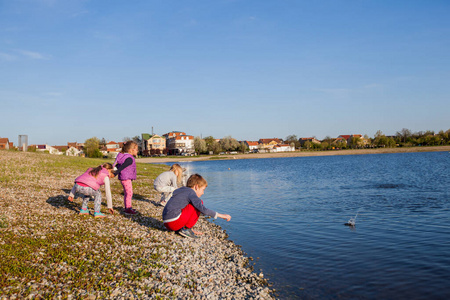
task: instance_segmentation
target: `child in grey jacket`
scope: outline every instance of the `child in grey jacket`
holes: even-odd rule
[[[155,179],[154,184],[154,189],[161,193],[160,205],[165,206],[167,202],[172,196],[173,191],[177,189],[181,183],[183,174],[183,170],[179,164],[175,164],[171,166],[170,170],[162,173]]]

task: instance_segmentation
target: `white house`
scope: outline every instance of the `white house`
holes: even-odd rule
[[[288,152],[295,151],[295,147],[290,146],[292,145],[286,144],[279,144],[274,146],[274,150],[276,150],[276,152]]]
[[[195,152],[194,145],[194,137],[190,135],[186,135],[184,132],[174,131],[163,135],[166,139],[166,146],[169,153],[173,155],[177,154],[188,153],[193,153]]]
[[[245,141],[246,146],[248,147],[250,152],[254,151],[252,150],[257,150],[259,145],[258,141]]]
[[[71,147],[67,150],[66,151],[66,155],[69,156],[80,156],[83,151],[78,149],[75,147]]]

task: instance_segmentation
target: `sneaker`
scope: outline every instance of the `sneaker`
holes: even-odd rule
[[[195,239],[199,237],[190,229],[188,228],[183,228],[176,232],[180,235],[184,237],[194,238]]]
[[[97,218],[101,218],[105,217],[105,214],[104,214],[100,212],[95,211],[94,213],[94,217]]]
[[[162,201],[158,204],[163,207],[165,207],[165,206],[167,203],[167,201],[163,201],[165,200]]]
[[[85,208],[87,209],[84,209],[82,208],[79,213],[81,215],[89,215],[89,209]]]
[[[68,199],[68,201],[73,202],[74,198],[71,196],[69,196]]]
[[[123,211],[127,214],[133,215],[137,214],[137,211],[131,208],[127,208]]]

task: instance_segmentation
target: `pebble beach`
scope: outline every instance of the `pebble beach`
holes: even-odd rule
[[[184,238],[164,228],[161,216],[163,208],[157,204],[159,196],[153,189],[153,179],[169,167],[162,165],[138,164],[138,178],[133,184],[134,193],[132,204],[139,213],[132,216],[124,214],[122,187],[117,179],[112,179],[113,216],[107,212],[105,195],[102,187],[102,212],[106,214],[106,218],[93,218],[93,202],[88,203],[92,214],[85,216],[79,215],[82,198],[69,202],[67,198],[75,178],[87,169],[110,161],[98,159],[75,158],[28,152],[0,151],[0,299],[38,299],[42,298],[71,299],[274,299],[274,294],[262,272],[253,270],[252,261],[219,225],[226,221],[201,218],[194,229],[205,233],[199,239]]]

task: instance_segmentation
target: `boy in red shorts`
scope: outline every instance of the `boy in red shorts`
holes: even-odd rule
[[[231,216],[226,214],[222,214],[209,209],[204,206],[203,202],[200,198],[204,193],[207,186],[207,182],[203,177],[198,174],[192,174],[187,181],[186,187],[182,187],[174,191],[172,196],[167,203],[163,211],[163,221],[165,226],[168,230],[175,231],[185,237],[197,238],[197,235],[200,235],[204,233],[193,231],[191,228],[196,224],[201,213],[216,219],[218,217],[230,221]]]

